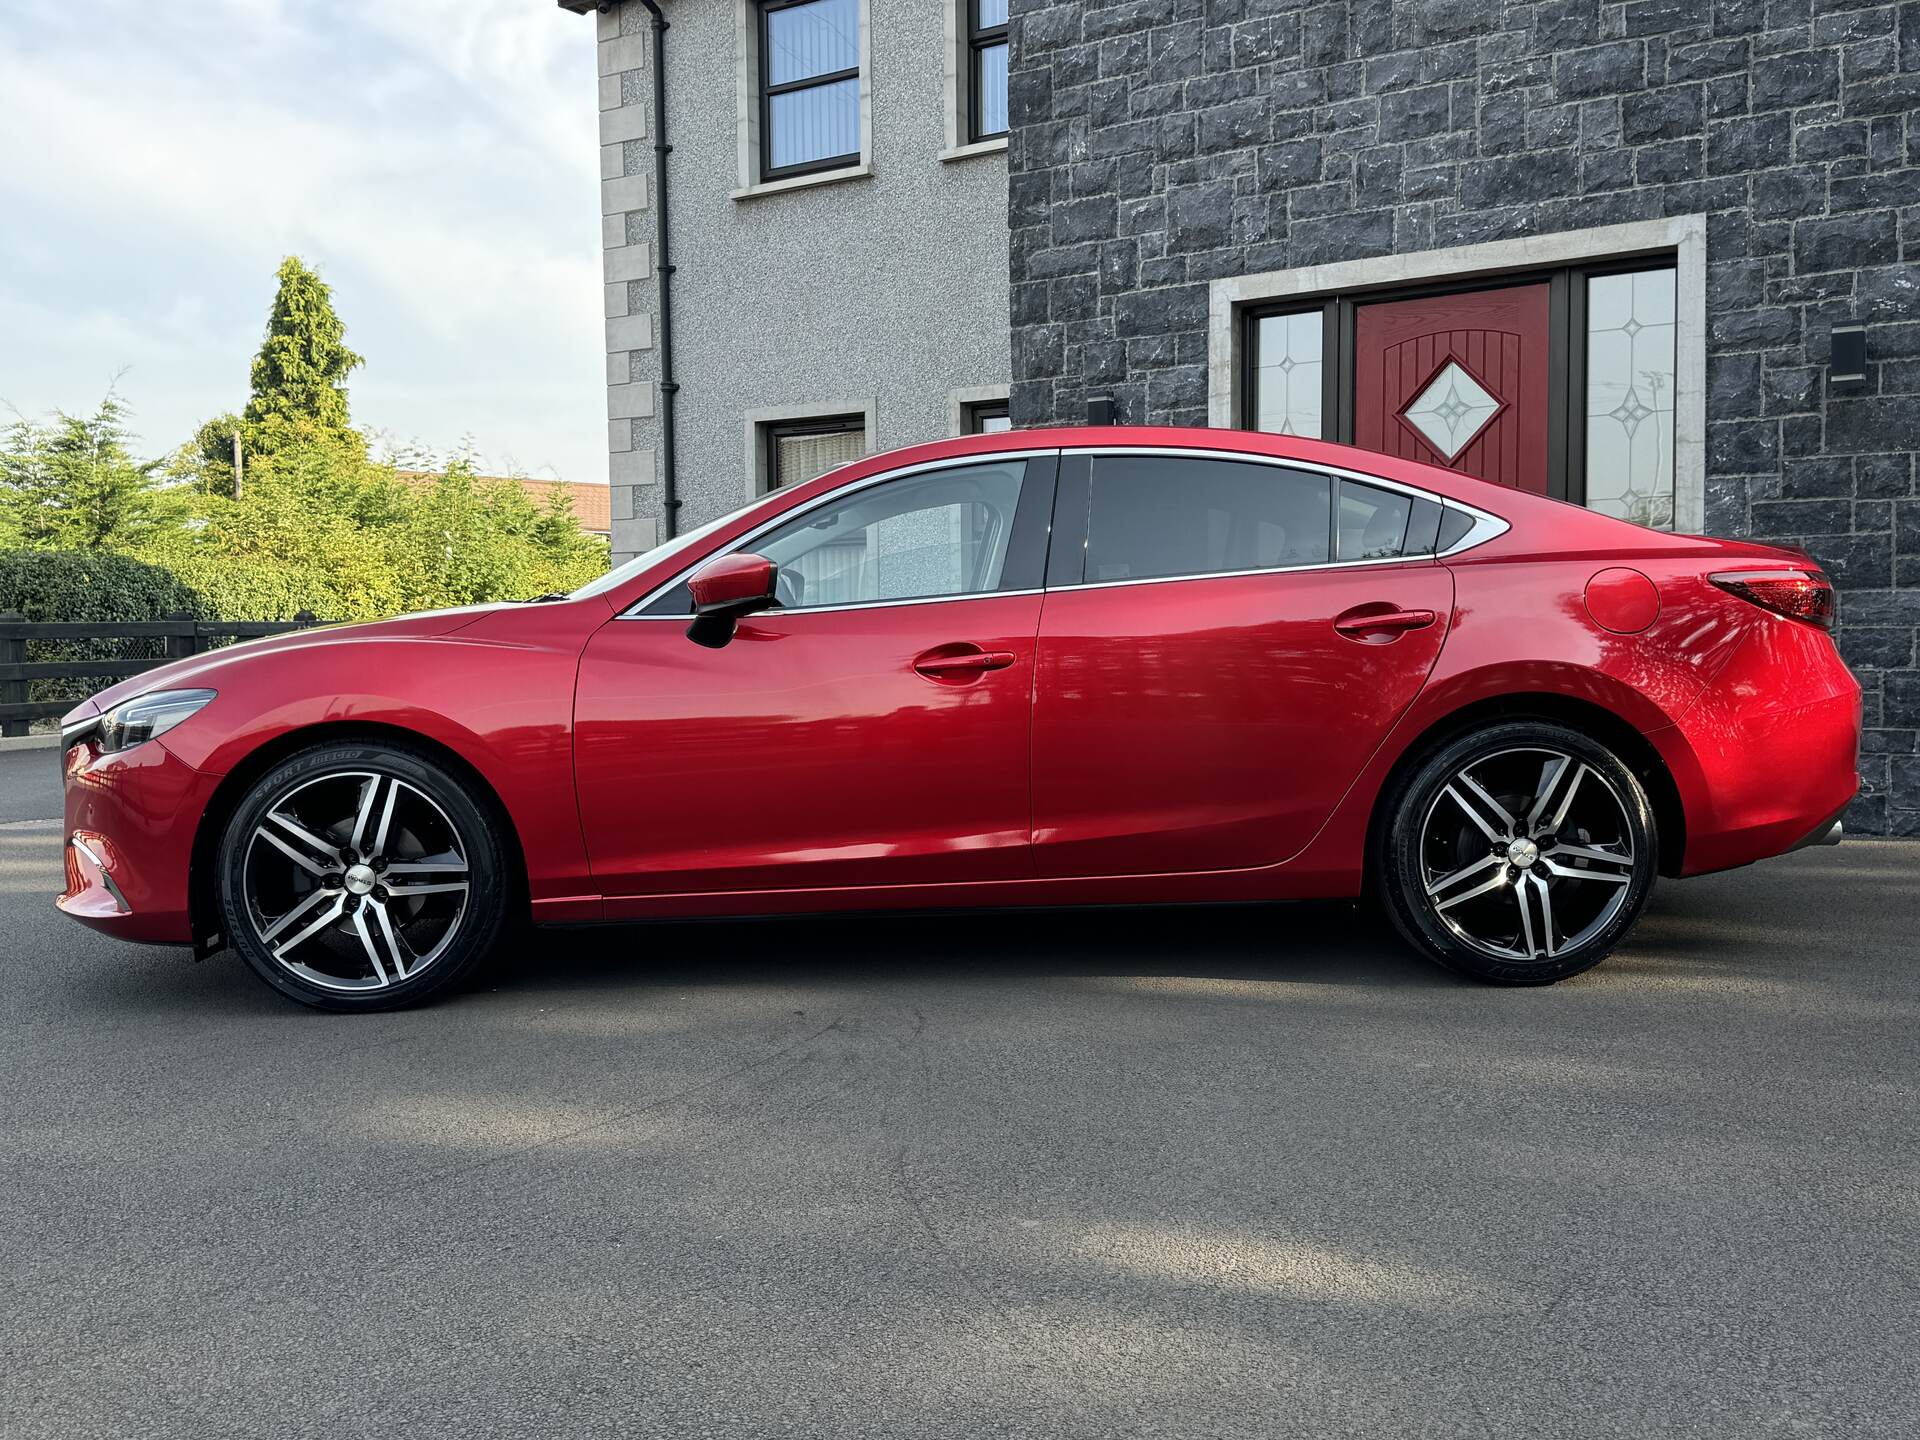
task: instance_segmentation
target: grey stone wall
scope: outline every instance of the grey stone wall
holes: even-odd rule
[[[1841,646],[1866,689],[1865,791],[1848,818],[1859,829],[1920,835],[1920,486],[1920,3],[1830,0],[1015,0],[1009,195],[1015,423],[1083,419],[1088,395],[1111,395],[1126,421],[1206,424],[1208,281],[1220,277],[1681,214],[1708,214],[1708,529],[1806,545],[1843,586]],[[1828,328],[1851,318],[1870,322],[1868,384],[1830,391],[1825,378]]]
[[[952,432],[952,393],[1009,383],[1005,153],[994,150],[947,159],[946,68],[949,53],[946,0],[870,0],[868,172],[860,177],[736,197],[741,189],[737,36],[750,11],[735,0],[674,0],[667,12],[669,199],[678,471],[682,531],[739,507],[752,496],[747,416],[813,408],[867,414],[874,450],[940,438]],[[652,181],[650,18],[642,4],[626,2],[599,16],[603,120],[607,232],[610,416],[616,559],[648,547],[659,531],[662,463],[656,282],[647,259],[654,236]]]

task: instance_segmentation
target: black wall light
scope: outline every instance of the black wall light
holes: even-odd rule
[[[1115,403],[1111,397],[1097,397],[1087,400],[1087,424],[1095,426],[1106,426],[1115,424]]]
[[[1865,324],[1834,325],[1830,333],[1830,349],[1828,378],[1829,384],[1863,384],[1866,380],[1866,329]]]

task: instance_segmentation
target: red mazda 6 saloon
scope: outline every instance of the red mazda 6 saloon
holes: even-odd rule
[[[323,1009],[378,1009],[419,1001],[459,981],[518,918],[542,924],[851,910],[1375,897],[1410,944],[1450,969],[1488,981],[1534,985],[1588,970],[1622,940],[1657,878],[1717,871],[1839,836],[1838,816],[1855,792],[1861,693],[1832,644],[1832,586],[1805,555],[1757,544],[1663,533],[1442,470],[1332,444],[1222,430],[1097,428],[978,435],[867,458],[674,539],[569,596],[405,617],[259,641],[165,666],[108,689],[64,718],[68,915],[129,940],[232,947],[283,995]]]

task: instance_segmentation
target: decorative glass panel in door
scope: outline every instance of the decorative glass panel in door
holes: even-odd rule
[[[1446,295],[1367,303],[1356,307],[1354,337],[1354,440],[1362,447],[1446,467],[1494,482],[1543,494],[1548,492],[1549,377],[1552,373],[1549,286],[1545,281]]]
[[[1670,267],[1625,274],[1594,276],[1587,281],[1585,502],[1591,508],[1641,524],[1664,527],[1673,524],[1674,495],[1675,271]]]

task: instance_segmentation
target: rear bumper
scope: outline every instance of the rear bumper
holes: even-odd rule
[[[1730,868],[1814,844],[1838,843],[1837,821],[1859,789],[1857,767],[1861,733],[1861,690],[1825,633],[1793,622],[1771,621],[1747,636],[1731,662],[1681,722],[1648,736],[1661,751],[1675,779],[1686,812],[1687,840],[1681,874],[1692,875]]]
[[[86,925],[121,938],[144,943],[190,943],[193,939],[190,909],[191,857],[198,822],[219,781],[187,766],[155,739],[121,754],[103,755],[88,741],[64,751],[65,797],[65,888],[55,904],[64,913]]]

